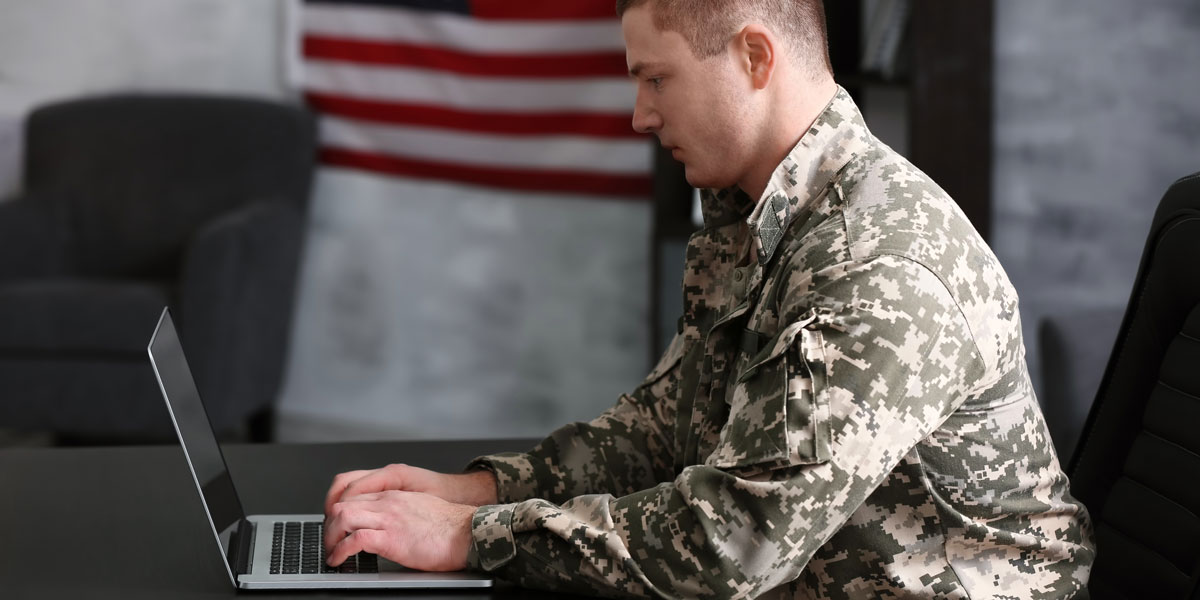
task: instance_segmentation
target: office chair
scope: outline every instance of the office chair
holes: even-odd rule
[[[1180,179],[1169,188],[1156,211],[1125,316],[1078,447],[1069,466],[1073,494],[1088,507],[1096,528],[1097,555],[1089,586],[1092,599],[1125,598],[1185,599],[1200,594],[1200,341],[1200,177],[1199,173]]]
[[[180,323],[181,335],[215,429],[245,432],[269,413],[282,376],[315,152],[313,118],[301,108],[266,101],[207,96],[118,95],[61,102],[36,109],[27,120],[23,195],[0,205],[0,428],[53,432],[66,439],[171,439],[170,425],[145,348],[163,305],[171,305]]]

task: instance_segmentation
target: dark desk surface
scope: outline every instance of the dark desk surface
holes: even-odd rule
[[[121,448],[0,449],[0,598],[225,598],[238,594],[230,585],[181,450],[177,445]],[[456,473],[475,455],[504,451],[519,451],[532,447],[533,441],[513,440],[492,441],[475,440],[447,442],[408,442],[299,445],[236,445],[224,447],[229,466],[247,513],[320,513],[329,482],[337,472],[400,462]],[[527,591],[498,582],[498,588],[482,592],[393,591],[389,592],[271,592],[264,595],[271,598],[389,597],[450,599],[455,598],[560,598],[564,595]],[[261,595],[242,592],[241,597]]]

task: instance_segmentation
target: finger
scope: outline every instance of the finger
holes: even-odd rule
[[[363,551],[374,554],[382,554],[383,544],[386,539],[386,533],[380,530],[372,529],[359,529],[344,538],[331,550],[327,554],[327,564],[334,567],[339,566],[349,557]]]
[[[325,527],[323,542],[328,554],[335,545],[348,535],[359,529],[380,529],[384,527],[386,514],[373,510],[370,502],[342,502],[335,504],[332,518],[327,520]]]
[[[366,494],[376,493],[398,488],[402,484],[392,475],[382,469],[372,471],[362,477],[349,482],[345,487],[335,502]]]
[[[360,494],[353,496],[345,495],[340,502],[345,503],[373,503],[394,496],[399,497],[407,492],[385,491]]]
[[[341,473],[335,476],[327,493],[324,506],[326,515],[328,514],[333,505],[341,496],[347,485],[353,481],[361,478],[371,472],[367,470],[358,470]]]

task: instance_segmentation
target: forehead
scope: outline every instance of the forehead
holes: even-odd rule
[[[627,63],[632,72],[639,64],[675,62],[693,57],[687,42],[681,34],[675,31],[666,31],[658,29],[654,23],[651,9],[645,4],[633,7],[624,13],[621,24],[626,48]]]

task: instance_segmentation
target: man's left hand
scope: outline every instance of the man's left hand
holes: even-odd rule
[[[471,525],[475,507],[450,503],[429,494],[400,491],[386,491],[355,496],[333,504],[327,513],[324,542],[329,565],[337,566],[356,553],[366,551],[413,569],[428,571],[452,571],[466,569],[468,551],[472,542]]]

